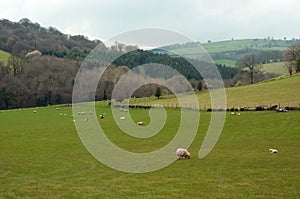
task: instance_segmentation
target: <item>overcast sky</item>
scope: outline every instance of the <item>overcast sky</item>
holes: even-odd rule
[[[85,35],[92,39],[106,40],[118,34],[135,29],[149,27],[168,29],[177,31],[193,39],[201,42],[227,40],[232,38],[236,39],[253,38],[264,38],[269,37],[280,38],[287,37],[288,39],[300,37],[300,28],[299,24],[300,18],[300,5],[298,0],[122,0],[66,0],[62,1],[58,0],[50,0],[46,1],[38,0],[1,0],[0,17],[14,21],[18,21],[23,18],[27,18],[45,27],[51,26],[55,27],[64,33]]]

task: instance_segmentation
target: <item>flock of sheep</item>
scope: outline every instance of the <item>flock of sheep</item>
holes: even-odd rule
[[[179,160],[180,159],[189,159],[191,158],[191,154],[190,153],[187,149],[183,148],[179,148],[176,150],[176,154]],[[278,153],[278,149],[274,149],[270,148],[269,151],[271,154],[276,153]],[[103,113],[99,115],[100,120],[105,118],[105,113]],[[83,112],[78,112],[78,115],[87,115],[87,112],[81,111]],[[240,115],[240,113],[238,112],[231,112],[230,115]],[[140,121],[135,124],[139,125],[144,125],[144,122],[142,121]],[[124,112],[128,112],[128,110],[126,109],[121,108],[120,111]],[[88,118],[84,118],[83,121],[84,122],[88,122],[89,120]],[[126,119],[125,116],[123,116],[119,118],[121,119],[119,120],[124,120]],[[67,116],[66,112],[65,114],[61,113],[58,115],[63,116]],[[91,111],[88,113],[91,115],[94,113]],[[33,113],[37,113],[37,110],[34,110]],[[72,117],[73,118],[75,117],[72,115],[71,115]],[[74,122],[76,121],[73,119]],[[59,110],[59,108],[56,109]]]

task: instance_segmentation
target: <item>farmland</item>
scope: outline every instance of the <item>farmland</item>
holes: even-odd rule
[[[192,159],[178,160],[166,168],[153,172],[141,174],[133,174],[120,172],[107,167],[93,158],[83,146],[77,134],[72,120],[70,107],[62,107],[58,110],[54,107],[37,108],[37,113],[33,113],[33,109],[25,109],[5,111],[0,112],[0,198],[246,198],[291,198],[299,196],[299,153],[295,152],[299,150],[300,129],[299,125],[300,119],[298,110],[285,113],[278,113],[274,111],[256,112],[244,112],[239,116],[233,116],[227,113],[224,129],[218,142],[210,154],[202,159],[198,159],[197,155],[210,121],[210,112],[200,112],[201,116],[200,124],[197,135],[189,150],[192,155]],[[107,136],[114,142],[124,149],[139,152],[151,151],[163,146],[171,140],[178,127],[180,111],[179,109],[167,109],[168,120],[160,133],[153,137],[146,139],[133,138],[120,132],[112,117],[111,109],[103,102],[96,105],[97,114],[106,113],[105,119],[99,121]],[[131,109],[130,113],[134,121],[144,120],[147,126],[150,121],[148,110],[140,109]],[[268,149],[273,147],[279,149],[279,154],[269,154]],[[60,116],[60,112],[66,114],[66,116]]]
[[[282,106],[295,106],[299,107],[300,101],[299,91],[300,75],[287,76],[289,75],[279,76],[279,77],[255,84],[237,87],[232,87],[224,89],[226,90],[227,107],[237,107],[235,108],[243,107],[247,107],[264,106],[269,107],[276,104]],[[132,99],[132,103],[143,104],[147,105],[160,104],[166,106],[174,106],[178,105],[178,100],[172,95],[166,96],[160,99],[156,99],[152,97],[148,98]],[[211,106],[210,94],[208,90],[195,93],[198,99],[199,105],[201,109],[205,109]],[[186,103],[182,105],[190,109],[196,106],[189,104],[190,98],[191,95],[186,95],[181,98]]]

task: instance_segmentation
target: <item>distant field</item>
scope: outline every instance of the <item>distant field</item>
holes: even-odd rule
[[[0,50],[0,62],[6,63],[7,60],[10,55],[9,53],[4,51]]]
[[[237,40],[233,40],[221,41],[206,43],[202,43],[201,46],[209,53],[229,52],[241,50],[246,49],[267,50],[285,50],[290,46],[292,41],[279,40],[257,39],[239,39]],[[197,48],[189,47],[182,46],[182,47],[176,49],[170,50],[176,53],[185,54],[189,54],[197,53]]]
[[[236,60],[235,62],[235,60],[227,59],[217,59],[213,61],[217,64],[224,64],[228,67],[235,67]]]
[[[270,63],[262,65],[262,71],[269,73],[274,73],[278,74],[283,75],[289,74],[287,69],[285,65],[285,62],[273,62],[275,63]]]
[[[33,114],[33,109],[5,111],[0,111],[0,198],[146,198],[287,198],[294,198],[300,195],[299,188],[300,184],[299,153],[300,125],[300,112],[294,111],[283,113],[277,113],[273,111],[259,112],[244,112],[239,116],[232,116],[228,113],[222,134],[218,142],[210,154],[203,159],[198,159],[197,155],[210,120],[210,112],[201,112],[201,119],[197,137],[189,149],[192,155],[190,160],[179,160],[167,167],[158,171],[141,174],[132,174],[120,172],[107,167],[93,158],[83,146],[77,134],[72,120],[70,108],[62,108],[57,111],[54,107],[38,108],[37,113]],[[109,107],[97,106],[97,114],[105,112],[107,117],[99,122],[109,137],[121,147],[132,151],[141,152],[155,149],[168,143],[176,131],[180,120],[180,111],[176,109],[167,109],[168,119],[161,133],[149,139],[138,139],[122,134],[113,121]],[[131,109],[130,113],[135,120],[143,119],[149,124],[148,111]],[[271,154],[267,151],[270,147],[279,149],[279,154]],[[68,116],[58,116],[65,112]]]
[[[283,106],[300,106],[300,86],[300,75],[295,75],[291,77],[287,76],[282,79],[278,78],[277,80],[250,85],[237,87],[226,88],[227,106],[230,107],[253,107],[261,105],[266,106],[277,104]],[[171,96],[168,98],[164,98],[158,100],[154,98],[147,98],[143,100],[139,99],[136,103],[149,104],[161,104],[167,106],[176,106],[178,103],[177,99]],[[198,92],[197,95],[199,102],[200,108],[205,109],[210,107],[210,96],[208,91]],[[184,106],[193,108],[195,106],[188,103],[191,96],[187,95],[183,97],[183,98],[186,103]]]

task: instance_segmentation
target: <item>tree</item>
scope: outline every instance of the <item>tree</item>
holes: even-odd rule
[[[161,95],[161,88],[159,87],[157,87],[155,93],[155,97],[157,97],[159,99]]]
[[[290,48],[289,47],[285,53],[285,57],[286,65],[291,75],[292,73],[292,68],[295,68],[296,72],[300,72],[300,44],[296,44],[298,45],[292,45]]]
[[[22,71],[23,67],[23,65],[24,65],[22,60],[19,58],[14,56],[10,56],[8,59],[7,64],[9,68],[10,68],[13,73],[14,76],[16,76]]]
[[[197,88],[200,92],[203,88],[203,81],[199,81],[198,86],[197,84]]]
[[[254,82],[254,73],[259,72],[259,68],[257,63],[256,60],[256,55],[254,54],[250,54],[252,55],[246,55],[239,60],[238,60],[236,64],[239,68],[243,70],[243,69],[247,69],[250,76],[250,83],[253,84]]]

